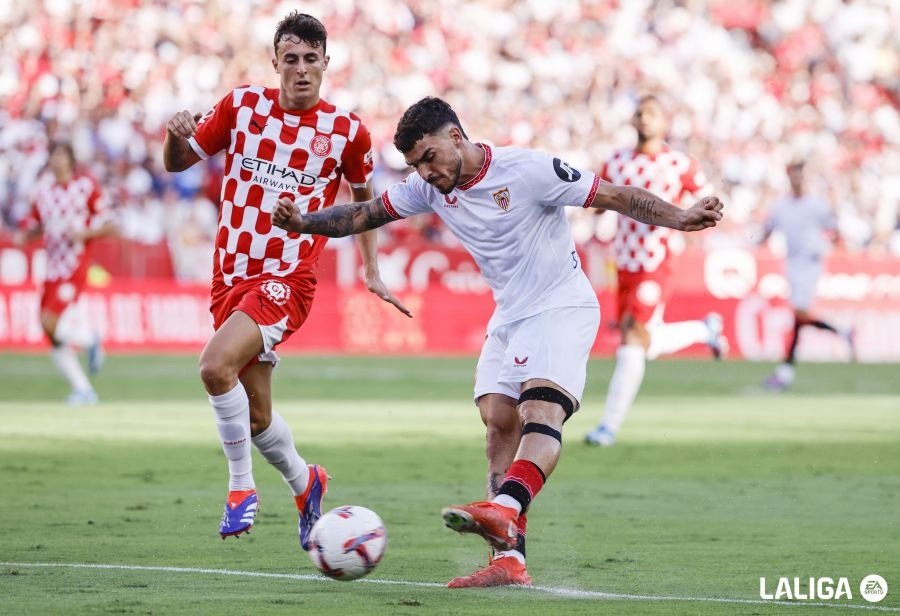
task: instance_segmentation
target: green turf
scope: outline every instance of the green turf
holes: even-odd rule
[[[770,366],[744,363],[662,362],[650,365],[644,389],[618,445],[605,451],[584,447],[578,440],[599,415],[610,362],[594,362],[584,409],[568,423],[563,460],[535,504],[529,527],[529,569],[538,586],[637,595],[759,600],[759,577],[850,577],[855,607],[869,606],[858,594],[858,581],[868,573],[881,573],[892,588],[880,606],[900,609],[900,394],[896,366],[802,365],[796,390],[785,396],[764,396],[755,387]],[[74,411],[55,401],[66,394],[47,357],[0,355],[0,485],[5,532],[0,540],[0,563],[84,563],[217,569],[310,575],[316,572],[297,546],[295,513],[287,489],[258,456],[255,460],[263,509],[253,536],[222,542],[216,534],[225,483],[225,464],[191,357],[113,357],[98,382],[102,405]],[[277,372],[276,399],[306,458],[325,464],[334,478],[326,505],[361,504],[380,512],[389,530],[388,552],[372,579],[441,583],[482,563],[487,552],[476,538],[458,536],[443,528],[438,513],[443,505],[482,496],[483,430],[469,398],[473,368],[472,359],[287,358]],[[434,587],[229,576],[223,574],[0,565],[0,614],[242,614],[744,614],[867,613],[856,609],[664,600],[581,598],[517,589],[454,591]]]

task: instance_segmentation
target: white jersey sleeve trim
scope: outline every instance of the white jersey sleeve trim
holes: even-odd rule
[[[195,138],[191,137],[187,139],[187,141],[192,150],[203,160],[206,160],[210,158],[210,154],[206,153],[196,140]]]

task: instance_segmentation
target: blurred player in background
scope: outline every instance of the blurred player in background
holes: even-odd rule
[[[853,330],[841,330],[809,312],[814,299],[818,281],[823,269],[823,261],[827,248],[827,237],[837,240],[836,223],[829,206],[822,200],[805,193],[804,162],[793,162],[786,168],[792,192],[775,203],[765,223],[762,242],[767,241],[772,232],[779,232],[785,239],[787,251],[786,272],[790,290],[789,301],[794,313],[794,324],[784,360],[764,383],[765,388],[775,391],[782,391],[790,387],[794,382],[796,350],[801,329],[808,326],[829,331],[843,337],[849,346],[851,357],[855,356]]]
[[[455,112],[441,99],[427,97],[406,110],[395,133],[394,144],[415,172],[371,201],[304,215],[290,199],[280,199],[273,217],[275,224],[294,232],[341,236],[362,232],[414,214],[437,213],[473,257],[493,292],[497,307],[487,327],[487,334],[477,366],[474,396],[487,431],[488,497],[492,500],[445,508],[442,513],[445,524],[456,531],[480,534],[494,548],[488,566],[471,575],[452,579],[450,587],[492,586],[531,583],[525,564],[526,512],[560,459],[562,424],[578,409],[585,384],[587,360],[601,320],[596,295],[581,268],[563,206],[608,208],[649,223],[696,231],[716,225],[722,205],[713,196],[684,211],[640,188],[608,185],[593,174],[576,170],[562,160],[540,152],[517,148],[497,148],[469,141]]]
[[[707,344],[717,359],[726,352],[727,342],[722,333],[723,323],[720,315],[712,313],[702,320],[667,323],[663,321],[665,306],[671,289],[673,244],[683,241],[671,229],[620,217],[614,243],[618,276],[617,322],[621,335],[621,342],[616,354],[616,367],[609,384],[603,417],[600,424],[584,438],[589,445],[612,446],[644,378],[646,360],[673,353],[695,344]],[[688,198],[699,199],[714,192],[698,163],[687,155],[669,147],[665,141],[669,122],[661,100],[655,94],[641,97],[632,120],[638,139],[635,149],[617,151],[604,165],[600,174],[602,178],[617,185],[638,186],[678,205],[684,204]]]
[[[69,405],[95,404],[98,398],[78,359],[75,348],[86,350],[89,373],[94,374],[103,366],[103,352],[100,335],[76,318],[74,307],[87,282],[93,240],[111,234],[115,231],[98,184],[93,178],[79,171],[71,143],[61,141],[51,144],[47,166],[49,172],[39,180],[29,214],[22,221],[15,242],[22,243],[42,234],[47,257],[46,272],[40,299],[40,320],[42,328],[52,346],[51,355],[54,363],[73,389],[66,400]]]
[[[223,539],[250,531],[259,505],[251,465],[251,442],[281,474],[295,497],[301,548],[307,551],[309,531],[320,515],[328,477],[323,467],[306,463],[297,452],[290,429],[282,417],[272,409],[271,377],[278,359],[274,348],[293,334],[307,318],[314,297],[316,263],[327,239],[309,234],[287,233],[271,224],[271,212],[279,197],[291,198],[304,213],[326,208],[334,202],[342,176],[348,181],[354,202],[372,199],[370,179],[373,163],[370,134],[358,117],[320,98],[320,85],[329,61],[326,29],[316,18],[294,11],[278,24],[274,38],[273,67],[280,77],[280,89],[246,86],[235,88],[198,122],[190,112],[179,112],[168,121],[164,152],[165,169],[178,172],[224,150],[225,166],[215,250],[211,302],[215,330],[200,357],[200,375],[209,396],[229,468],[228,493],[219,532]],[[403,311],[409,313],[385,288],[378,273],[374,234],[359,237],[368,288]]]

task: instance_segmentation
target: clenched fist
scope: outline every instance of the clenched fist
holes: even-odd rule
[[[186,139],[194,135],[197,129],[197,122],[201,118],[201,114],[192,114],[187,110],[178,112],[167,122],[166,127],[168,132],[177,137]]]
[[[723,218],[722,210],[724,205],[716,196],[710,196],[700,200],[690,208],[682,211],[681,222],[679,229],[683,231],[697,231],[716,226],[717,222]]]
[[[274,225],[288,231],[298,232],[299,233],[303,231],[303,218],[298,208],[290,198],[282,197],[278,199],[275,207],[272,212],[272,221]]]

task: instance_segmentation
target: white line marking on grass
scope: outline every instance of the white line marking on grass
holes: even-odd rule
[[[535,586],[531,587],[517,587],[521,592],[544,593],[566,598],[671,602],[702,602],[745,605],[841,608],[889,612],[900,612],[900,608],[896,607],[801,601],[772,601],[709,597],[650,595],[628,594]],[[75,563],[46,563],[0,562],[0,566],[14,567],[119,570],[236,576],[241,577],[333,582],[335,581],[320,575],[279,573],[186,567]],[[446,588],[444,583],[364,578],[355,582],[382,585],[390,585],[429,588]]]

